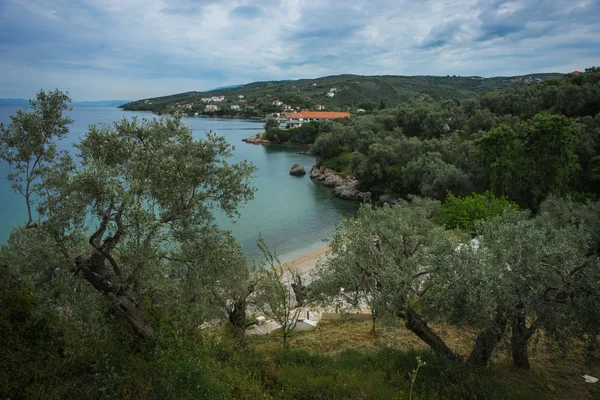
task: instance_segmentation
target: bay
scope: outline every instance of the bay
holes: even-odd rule
[[[308,176],[294,177],[288,174],[293,163],[299,163],[308,170],[314,162],[314,157],[298,154],[299,148],[293,147],[253,145],[241,142],[242,139],[263,131],[263,122],[250,120],[187,117],[184,122],[192,128],[195,137],[200,138],[208,131],[213,131],[227,139],[235,148],[230,163],[246,159],[254,163],[259,169],[251,183],[258,190],[254,200],[239,207],[240,216],[232,221],[220,212],[215,214],[216,221],[221,228],[230,230],[243,247],[244,253],[251,259],[261,259],[256,243],[260,232],[271,250],[276,251],[282,261],[289,261],[301,255],[315,250],[325,245],[335,226],[343,218],[352,217],[358,204],[334,198],[328,188],[313,183]],[[110,122],[126,117],[153,118],[152,113],[130,112],[110,107],[81,107],[74,108],[71,114],[73,120],[68,137],[62,141],[60,148],[75,151],[71,144],[82,138],[90,125]],[[13,226],[23,224],[26,219],[26,209],[23,199],[13,192],[7,179],[8,165],[0,160],[0,243],[5,243]],[[10,116],[23,106],[17,105],[0,105],[0,121],[7,126],[10,122]]]

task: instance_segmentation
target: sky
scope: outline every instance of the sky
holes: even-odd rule
[[[210,0],[0,0],[0,98],[32,98],[40,88],[67,90],[75,101],[119,99],[132,100],[256,81],[310,78],[347,73],[362,75],[452,75],[507,76],[541,72],[568,72],[600,65],[600,0],[407,0],[266,0],[262,1]]]

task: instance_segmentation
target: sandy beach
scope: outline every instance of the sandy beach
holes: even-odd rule
[[[330,246],[326,246],[307,254],[301,256],[289,262],[285,263],[288,267],[296,268],[300,273],[304,275],[309,271],[315,268],[319,259],[330,251]]]

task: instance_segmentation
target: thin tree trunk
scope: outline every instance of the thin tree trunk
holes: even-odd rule
[[[406,328],[417,335],[422,340],[430,346],[435,353],[445,356],[451,359],[457,359],[456,355],[452,352],[442,339],[433,331],[416,311],[409,306],[406,310],[405,321]]]
[[[478,335],[474,346],[469,357],[468,362],[479,367],[485,367],[491,358],[493,351],[504,335],[507,323],[507,317],[502,313],[498,313],[492,325],[481,330]]]
[[[530,366],[528,355],[528,344],[529,340],[536,330],[534,325],[527,327],[525,315],[521,314],[513,318],[512,323],[511,348],[512,352],[513,363],[516,367],[529,370]]]

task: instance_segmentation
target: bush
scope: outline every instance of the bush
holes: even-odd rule
[[[469,196],[461,197],[456,197],[449,191],[446,200],[442,205],[438,213],[437,222],[449,229],[461,229],[473,232],[476,221],[492,218],[500,215],[506,210],[514,211],[518,210],[518,206],[505,197],[497,198],[487,190],[484,194],[480,194],[474,193]]]

